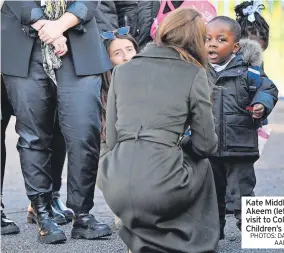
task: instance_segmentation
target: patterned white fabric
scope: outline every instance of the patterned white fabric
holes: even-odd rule
[[[61,67],[62,63],[60,57],[55,54],[53,45],[47,44],[43,42],[41,43],[42,47],[43,63],[43,67],[46,73],[57,86],[56,76],[55,75],[54,69],[58,69]],[[67,0],[44,0],[45,8],[44,7],[44,12],[48,20],[56,20],[60,18],[65,12],[67,4]],[[43,0],[41,3],[42,4]]]

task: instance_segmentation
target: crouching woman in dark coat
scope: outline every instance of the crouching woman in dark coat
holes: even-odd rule
[[[119,235],[133,253],[152,252],[174,253],[205,252],[215,252],[219,237],[219,227],[217,203],[212,171],[207,157],[215,153],[217,149],[217,138],[215,133],[210,96],[210,90],[204,68],[206,58],[204,44],[206,30],[200,15],[196,11],[189,9],[179,9],[167,16],[159,29],[155,44],[148,45],[142,53],[137,55],[130,61],[115,68],[108,96],[107,113],[107,143],[111,151],[102,158],[99,173],[102,191],[107,202],[112,210],[122,221],[122,226],[119,231]],[[192,134],[190,141],[181,141],[179,146],[179,139],[189,124],[191,128]]]

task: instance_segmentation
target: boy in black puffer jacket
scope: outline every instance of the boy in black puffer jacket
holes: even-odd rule
[[[217,153],[210,159],[214,174],[218,202],[220,222],[220,239],[224,239],[225,215],[225,199],[227,180],[234,199],[234,213],[237,220],[237,226],[241,230],[241,196],[252,196],[256,180],[254,169],[254,162],[259,158],[257,130],[259,126],[259,122],[263,120],[270,114],[276,103],[278,98],[278,91],[275,85],[267,77],[260,68],[257,72],[253,67],[261,65],[262,50],[259,44],[251,40],[240,40],[241,34],[241,29],[239,25],[235,20],[224,16],[220,16],[213,19],[207,26],[207,32],[206,47],[208,54],[209,65],[208,72],[208,79],[213,85],[212,97],[216,131],[219,139],[219,144]],[[256,87],[253,79],[248,78],[248,69],[252,70],[261,83],[260,87]],[[253,93],[251,87],[255,87]]]
[[[269,25],[261,14],[260,10],[265,9],[264,5],[260,4],[261,5],[257,5],[252,1],[245,1],[235,7],[236,21],[240,24],[241,30],[241,38],[248,38],[255,41],[259,42],[263,51],[267,49],[269,45]],[[227,185],[226,204],[226,214],[233,213],[233,207],[234,201]],[[268,120],[266,118],[262,123],[263,126],[268,124]],[[262,69],[264,66],[262,62]]]

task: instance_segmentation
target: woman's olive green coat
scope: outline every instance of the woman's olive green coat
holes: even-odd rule
[[[106,122],[107,126],[107,143],[111,151],[101,158],[98,182],[108,204],[114,213],[122,220],[123,226],[119,231],[119,235],[133,253],[191,253],[214,252],[219,238],[219,227],[217,203],[213,176],[209,161],[205,158],[217,151],[217,139],[214,128],[209,87],[204,69],[181,60],[180,55],[173,49],[152,45],[148,45],[144,52],[136,56],[129,62],[117,67],[114,71],[108,97]],[[191,126],[191,142],[187,148],[188,152],[183,151],[178,144],[179,137],[183,134],[187,125]]]

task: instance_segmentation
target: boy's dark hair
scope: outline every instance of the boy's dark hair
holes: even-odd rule
[[[269,26],[265,20],[258,11],[254,11],[254,15],[255,19],[253,22],[249,21],[249,15],[248,13],[244,13],[244,9],[245,9],[250,6],[254,6],[252,1],[245,1],[235,7],[236,19],[239,24],[240,24],[241,28],[241,36],[242,38],[246,38],[252,35],[255,36],[264,41],[263,49],[265,50],[268,46],[269,42]],[[260,10],[265,8],[264,5],[259,5],[255,8],[261,9]]]
[[[138,54],[140,51],[140,49],[136,40],[129,34],[123,35],[119,35],[115,34],[115,38],[118,39],[124,39],[128,40],[133,43],[135,49]],[[111,39],[106,39],[105,41],[104,39],[104,44],[106,48],[107,52],[108,52],[110,45],[113,40]]]
[[[215,21],[220,21],[225,23],[229,25],[230,29],[230,30],[234,35],[235,39],[234,40],[235,43],[239,42],[239,41],[241,38],[241,28],[238,22],[237,21],[226,16],[218,16],[214,18],[208,23],[211,23]]]

